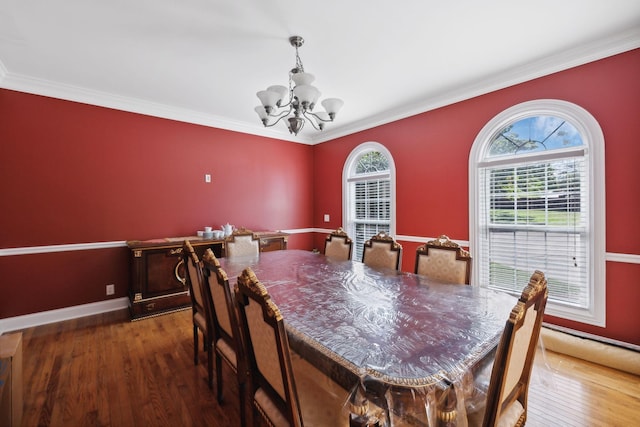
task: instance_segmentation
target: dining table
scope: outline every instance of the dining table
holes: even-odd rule
[[[474,394],[474,384],[480,372],[490,372],[494,354],[510,312],[517,300],[515,296],[478,286],[446,284],[412,273],[370,267],[358,261],[339,261],[311,251],[290,249],[261,253],[257,256],[220,258],[220,264],[229,277],[230,286],[234,286],[237,276],[249,266],[266,288],[283,315],[291,348],[350,392],[349,403],[352,409],[362,402],[369,402],[383,414],[379,425],[466,425],[465,402]]]

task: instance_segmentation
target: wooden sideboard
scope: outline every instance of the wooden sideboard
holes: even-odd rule
[[[192,307],[188,288],[185,281],[185,268],[181,257],[183,241],[188,239],[200,259],[206,250],[210,247],[217,257],[223,257],[225,253],[225,240],[205,239],[193,236],[187,236],[140,241],[136,240],[126,242],[130,252],[130,268],[131,272],[129,289],[130,311],[132,320],[153,316]],[[280,232],[261,231],[253,233],[260,238],[260,248],[261,252],[286,249],[288,234]]]

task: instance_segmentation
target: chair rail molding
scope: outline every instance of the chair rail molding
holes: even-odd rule
[[[111,241],[109,242],[75,243],[75,244],[48,245],[42,246],[20,247],[0,249],[0,256],[6,256],[25,255],[49,253],[60,252],[86,250],[90,250],[123,247],[127,247],[126,241]]]
[[[98,242],[52,245],[8,248],[0,249],[0,257],[9,256],[39,254],[70,251],[91,250],[121,247],[127,247],[126,241],[106,241],[104,242]],[[623,253],[606,252],[605,257],[606,261],[623,263],[640,264],[640,255]],[[291,234],[320,233],[323,234],[328,234],[336,229],[316,228],[301,228],[299,229],[284,229],[279,231]],[[395,235],[397,241],[425,243],[437,237],[430,237],[407,235]],[[469,241],[452,239],[452,241],[464,247],[469,247]]]

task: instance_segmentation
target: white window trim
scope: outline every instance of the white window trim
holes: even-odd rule
[[[348,197],[350,170],[354,167],[357,160],[362,154],[372,151],[377,151],[382,153],[388,158],[389,162],[390,192],[390,202],[391,216],[389,232],[391,236],[395,236],[396,230],[396,171],[394,159],[389,150],[383,145],[377,142],[369,141],[361,144],[353,149],[346,160],[343,168],[342,181],[342,216],[343,228],[347,229],[348,220],[351,208],[349,202]],[[370,179],[373,175],[368,175],[365,179]]]
[[[559,117],[567,120],[581,133],[588,155],[590,228],[591,237],[589,241],[590,247],[589,271],[592,306],[586,311],[548,302],[545,313],[553,316],[602,327],[606,327],[606,263],[605,240],[606,236],[605,199],[605,163],[604,136],[598,123],[592,115],[580,106],[566,101],[549,99],[543,99],[525,102],[514,106],[498,114],[484,126],[475,139],[469,157],[469,239],[470,250],[472,254],[478,246],[479,192],[477,187],[479,178],[478,166],[489,148],[490,143],[497,133],[510,124],[525,118],[538,115],[547,115]],[[479,285],[479,268],[473,266],[471,281],[472,285]]]

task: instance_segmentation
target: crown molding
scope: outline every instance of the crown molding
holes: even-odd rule
[[[31,77],[10,72],[0,60],[0,87],[12,90],[157,117],[281,140],[310,145],[314,145],[409,117],[511,86],[631,50],[640,47],[640,28],[626,31],[605,39],[599,39],[572,49],[566,50],[508,70],[479,79],[472,83],[454,88],[443,88],[439,93],[427,94],[420,101],[378,114],[352,123],[334,127],[308,137],[302,135],[294,136],[281,130],[235,121],[201,112],[90,89]]]
[[[455,88],[447,88],[413,104],[403,106],[394,110],[390,110],[344,126],[337,126],[320,134],[314,135],[313,144],[324,142],[416,115],[528,81],[632,50],[640,47],[640,27],[617,34],[609,38],[596,40],[591,43],[567,50],[561,51],[532,62],[508,69],[503,72],[479,79],[469,84]]]
[[[1,60],[0,61],[0,88],[5,78],[8,73],[8,71]]]
[[[173,120],[210,127],[293,142],[311,144],[311,141],[293,137],[283,132],[282,133],[256,125],[249,125],[245,123],[214,116],[210,114],[149,101],[142,99],[128,97],[81,87],[13,73],[6,71],[0,62],[0,87],[11,90],[91,105],[109,108],[134,113]]]

